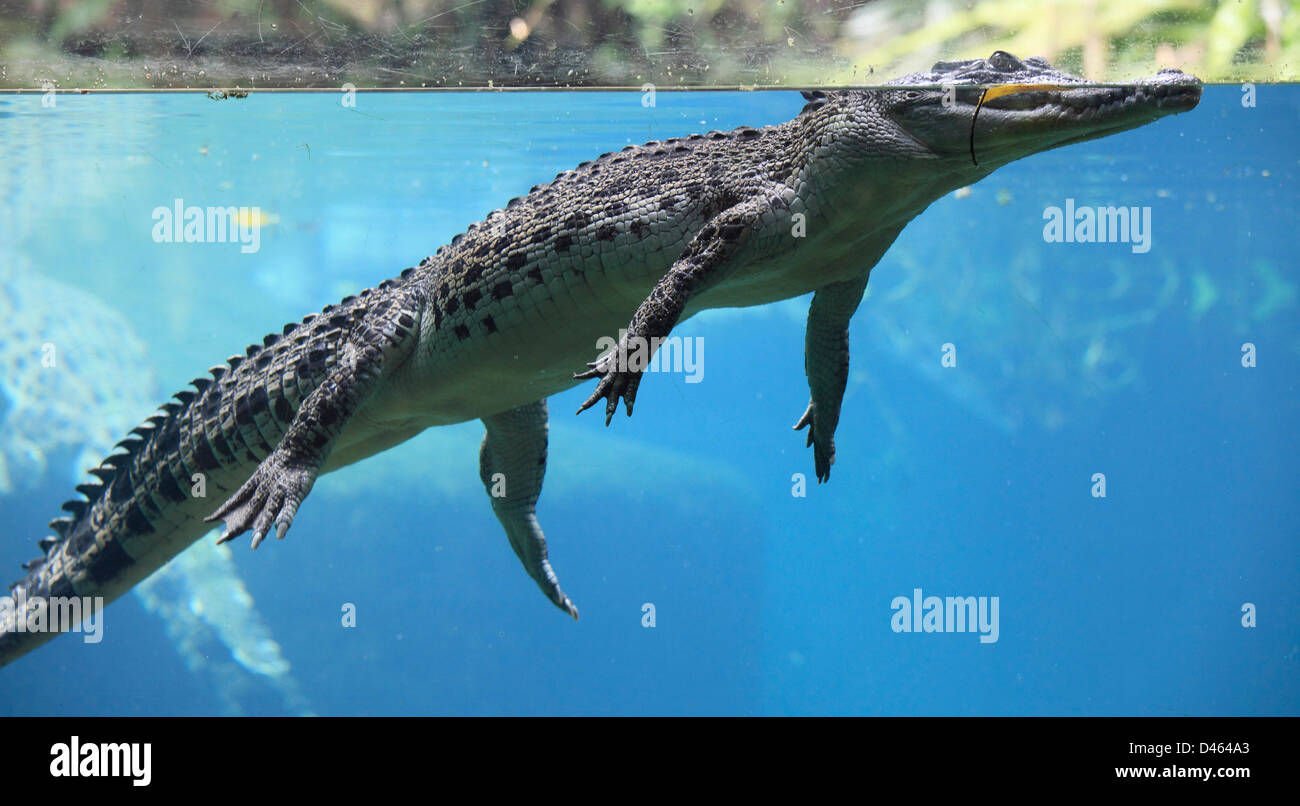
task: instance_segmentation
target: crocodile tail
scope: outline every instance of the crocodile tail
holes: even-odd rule
[[[92,517],[80,515],[74,520],[61,519],[51,525],[61,536],[44,538],[40,544],[48,553],[23,565],[26,575],[11,585],[7,593],[0,596],[0,668],[65,632],[81,632],[86,643],[100,643],[104,634],[103,609],[191,543],[195,533],[201,534],[205,529],[176,530],[170,534],[156,534],[157,539],[138,557],[127,557],[114,530],[94,527]]]
[[[98,629],[101,610],[109,600],[107,591],[94,590],[94,595],[84,595],[87,581],[73,579],[79,568],[85,577],[84,548],[93,542],[94,531],[90,516],[96,497],[84,485],[77,487],[90,501],[74,500],[64,505],[64,510],[73,513],[73,517],[58,518],[48,525],[56,534],[40,539],[39,546],[46,554],[24,564],[25,576],[10,585],[7,594],[0,596],[0,667],[35,649],[63,632],[82,632],[90,636],[87,627],[94,630],[94,635],[86,640],[97,642],[101,634]],[[107,464],[91,472],[102,479]]]
[[[106,628],[104,608],[166,563],[206,531],[206,525],[194,519],[190,527],[155,533],[147,548],[137,556],[128,556],[111,530],[94,529],[89,518],[78,520],[65,538],[54,540],[46,556],[25,564],[26,575],[11,586],[7,594],[0,596],[0,668],[65,632],[81,633],[85,643],[97,644],[103,639]]]
[[[214,528],[204,520],[216,506],[206,491],[237,491],[260,462],[254,450],[266,455],[292,420],[298,403],[318,385],[329,364],[315,357],[329,352],[332,335],[348,324],[348,306],[360,297],[347,297],[341,310],[332,305],[274,333],[209,370],[211,377],[198,377],[138,426],[90,473],[94,480],[76,487],[79,497],[62,504],[67,515],[49,523],[54,534],[39,542],[45,555],[24,565],[27,574],[0,597],[0,667],[60,634],[83,628],[76,615],[98,617],[99,611]],[[407,269],[401,275],[408,278],[416,269]],[[391,288],[391,279],[378,287]],[[60,619],[51,618],[57,606]]]
[[[236,356],[209,370],[213,378],[199,377],[172,397],[179,402],[166,402],[118,443],[99,467],[89,469],[92,480],[77,486],[78,497],[63,503],[67,515],[48,522],[54,533],[39,542],[44,555],[22,565],[27,574],[9,586],[8,594],[0,595],[0,668],[64,632],[85,632],[88,642],[100,641],[99,619],[102,608],[160,567],[207,529],[201,524],[184,529],[152,524],[144,512],[159,518],[159,504],[185,498],[168,467],[179,441],[183,416],[204,391],[240,365],[246,356]],[[201,441],[200,468],[213,467],[210,445]],[[124,549],[125,538],[149,537],[131,553]],[[148,477],[158,489],[147,489],[137,481]],[[268,335],[266,345],[276,341],[278,335]],[[248,355],[255,355],[257,348],[249,346]],[[296,324],[285,327],[287,334]]]
[[[60,589],[66,586],[66,581],[57,578],[48,562],[51,557],[41,557],[24,565],[28,572],[26,576],[13,584],[5,595],[0,596],[0,667],[40,646],[59,633],[50,629],[48,614],[52,588]],[[38,608],[42,611],[38,616],[34,611]]]

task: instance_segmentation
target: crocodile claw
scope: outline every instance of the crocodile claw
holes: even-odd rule
[[[282,540],[292,524],[298,508],[312,488],[317,473],[315,469],[290,462],[282,450],[278,448],[260,464],[252,476],[220,507],[205,519],[206,523],[224,519],[226,527],[217,543],[224,543],[251,529],[253,550],[257,548],[274,527],[277,538]]]
[[[511,530],[511,525],[503,521],[507,529],[507,534],[526,570],[552,602],[576,621],[579,619],[578,609],[562,590],[557,577],[546,556],[545,539],[534,517],[527,526],[523,536]]]
[[[820,437],[817,433],[816,412],[814,403],[810,401],[806,410],[794,427],[794,430],[801,430],[807,427],[808,431],[806,445],[814,448],[815,469],[819,484],[828,480],[831,466],[835,460],[835,450],[833,436]]]
[[[642,376],[642,372],[623,369],[613,369],[618,351],[616,350],[597,361],[588,363],[589,370],[574,375],[574,379],[583,380],[594,378],[600,379],[595,391],[585,400],[576,413],[580,414],[591,407],[602,398],[606,398],[606,426],[609,426],[616,411],[620,397],[624,400],[627,417],[631,417],[638,386]]]
[[[567,612],[575,621],[579,621],[579,612],[577,608],[567,596],[563,596],[562,602],[558,603],[559,607]]]

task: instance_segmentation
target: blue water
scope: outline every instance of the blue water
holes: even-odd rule
[[[550,466],[539,512],[562,584],[583,612],[577,625],[549,604],[517,565],[477,480],[477,423],[442,429],[320,481],[284,542],[235,543],[234,563],[312,712],[323,714],[1300,714],[1300,394],[1300,265],[1293,242],[1300,201],[1300,90],[1260,85],[1255,108],[1242,107],[1239,87],[1209,87],[1198,109],[1139,130],[1015,162],[965,193],[946,196],[910,225],[878,266],[851,330],[853,371],[837,436],[838,459],[829,484],[816,484],[811,452],[791,427],[807,403],[802,350],[807,300],[699,316],[678,329],[705,344],[703,382],[665,373],[646,377],[632,418],[573,417],[587,386],[553,398]],[[335,94],[261,94],[217,103],[198,95],[60,95],[52,109],[37,95],[0,97],[0,233],[11,265],[95,295],[146,343],[158,401],[264,334],[412,265],[495,208],[580,162],[630,143],[789,119],[804,103],[797,93],[659,93],[652,108],[635,93],[361,94],[351,109]],[[201,714],[230,712],[208,676],[188,668],[163,622],[128,595],[107,609],[102,644],[64,636],[0,671],[0,714]],[[1044,243],[1043,210],[1073,197],[1081,204],[1151,206],[1152,250],[1135,255],[1127,245]],[[152,211],[179,198],[187,204],[258,206],[264,215],[258,252],[243,255],[236,244],[155,244]],[[14,578],[77,481],[62,460],[24,492],[0,496],[0,565]],[[890,602],[919,588],[927,595],[999,597],[999,640],[983,644],[976,633],[895,633]],[[238,703],[244,714],[293,711],[251,671]],[[229,662],[228,646],[209,639],[205,657]],[[940,367],[943,343],[956,345],[957,367]],[[1257,366],[1242,367],[1244,342],[1255,344]],[[1106,474],[1106,497],[1093,497],[1093,473]],[[345,602],[356,606],[356,627],[340,625]],[[1242,626],[1244,604],[1255,606],[1256,627]],[[643,627],[643,604],[654,604],[655,627]],[[797,498],[795,473],[813,482]]]

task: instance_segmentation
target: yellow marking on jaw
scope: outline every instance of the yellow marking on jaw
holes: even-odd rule
[[[1044,90],[1066,90],[1074,88],[1074,85],[1046,84],[1005,84],[992,87],[985,90],[980,103],[991,101],[999,97],[1024,92]]]
[[[1073,85],[1049,84],[1005,84],[987,88],[982,92],[973,115],[970,134],[970,148],[973,165],[979,166],[975,156],[974,141],[976,123],[979,112],[985,102],[1004,96],[1024,92],[1047,90],[1067,90],[1073,88]]]

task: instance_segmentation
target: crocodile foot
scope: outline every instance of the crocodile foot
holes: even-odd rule
[[[596,378],[600,379],[595,390],[578,409],[579,414],[591,407],[602,398],[606,398],[606,426],[610,425],[613,416],[616,411],[620,397],[624,400],[627,416],[631,417],[638,386],[642,377],[642,370],[627,368],[625,361],[620,361],[620,356],[627,356],[627,351],[617,348],[595,362],[589,362],[587,371],[575,374],[573,378],[581,380]]]
[[[835,459],[835,451],[833,435],[819,435],[817,426],[815,405],[811,400],[805,412],[795,425],[793,430],[801,430],[808,426],[807,440],[806,445],[814,448],[815,469],[819,484],[828,480],[831,466]]]
[[[528,572],[537,580],[550,600],[558,607],[568,613],[575,621],[579,620],[579,611],[568,596],[564,594],[559,585],[558,580],[548,561],[544,559],[534,567],[527,568]],[[533,564],[525,562],[526,566]]]
[[[318,469],[290,459],[287,451],[278,447],[258,467],[252,476],[219,508],[204,520],[208,522],[224,520],[226,527],[218,542],[225,543],[252,528],[252,548],[256,549],[274,525],[277,538],[282,539],[291,525],[298,508],[313,486]]]

